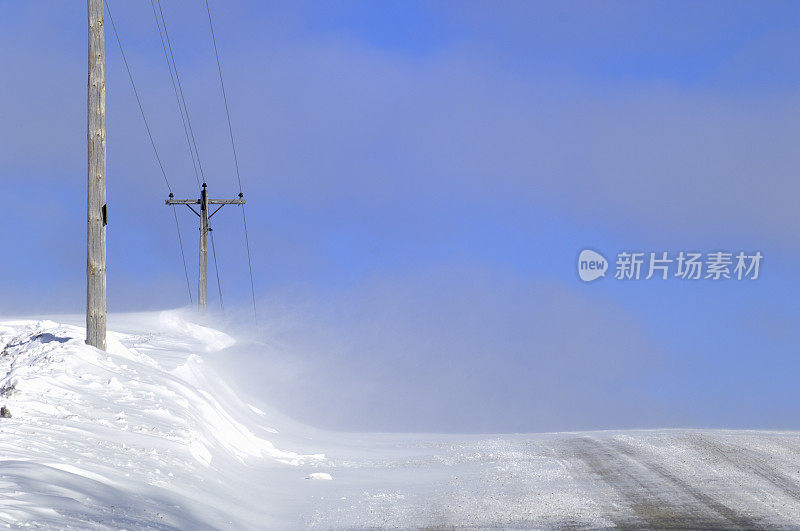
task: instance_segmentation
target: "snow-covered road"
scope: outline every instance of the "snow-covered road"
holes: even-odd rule
[[[800,437],[797,433],[702,430],[666,430],[487,436],[354,434],[331,433],[304,426],[264,407],[243,402],[230,382],[221,381],[202,359],[205,353],[226,349],[235,356],[234,340],[223,333],[191,323],[175,311],[154,316],[134,316],[117,321],[120,332],[110,334],[108,354],[83,345],[81,328],[44,320],[0,322],[0,405],[6,406],[13,417],[0,419],[0,524],[60,528],[256,529],[401,527],[406,528],[551,528],[574,527],[767,529],[800,527]]]
[[[325,527],[409,526],[413,527],[540,528],[585,527],[728,529],[800,528],[800,437],[794,433],[694,430],[660,430],[476,437],[409,438],[401,443],[391,437],[360,442],[362,449],[351,460],[331,457],[331,462],[339,467],[335,476],[343,483],[353,482],[352,490],[331,486],[330,499],[318,505],[315,522]],[[394,460],[384,456],[400,453]]]

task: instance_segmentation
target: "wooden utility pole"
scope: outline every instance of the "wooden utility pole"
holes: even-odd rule
[[[88,28],[89,32],[88,61],[88,154],[87,237],[87,298],[86,321],[87,334],[86,343],[102,350],[106,350],[106,233],[107,217],[106,194],[106,149],[105,102],[104,5],[103,0],[88,0]]]
[[[209,226],[208,203],[208,194],[206,184],[204,181],[201,192],[200,207],[200,218],[201,222],[200,233],[199,272],[199,276],[198,295],[200,308],[205,311],[207,304],[207,239]]]
[[[169,197],[165,202],[166,205],[177,205],[181,204],[185,205],[200,218],[201,223],[200,230],[199,273],[198,295],[200,312],[205,312],[207,307],[207,238],[209,230],[209,220],[215,214],[225,205],[230,204],[234,204],[245,205],[242,192],[238,194],[239,199],[208,199],[207,184],[203,181],[200,195],[200,199],[174,199],[174,195],[170,192]],[[221,205],[215,211],[209,214],[208,207],[213,204]],[[191,205],[200,205],[200,212],[197,212]]]

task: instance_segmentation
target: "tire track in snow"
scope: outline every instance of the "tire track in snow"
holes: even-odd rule
[[[770,457],[761,455],[756,451],[741,445],[717,441],[702,435],[687,438],[691,445],[724,461],[736,468],[747,473],[755,475],[775,487],[786,495],[800,502],[800,483],[770,464]]]
[[[618,528],[700,529],[763,529],[769,526],[735,510],[717,500],[697,487],[676,476],[662,465],[646,457],[634,447],[612,439],[604,441],[589,436],[565,441],[565,448],[586,465],[589,470],[620,495],[627,503],[628,514],[618,513],[609,516]]]

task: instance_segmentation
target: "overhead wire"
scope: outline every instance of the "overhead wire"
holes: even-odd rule
[[[201,176],[204,183],[206,182],[201,160],[174,54],[162,6],[160,0],[150,0],[163,50],[177,102],[194,170],[195,178],[199,186]],[[172,188],[160,157],[125,53],[109,4],[105,4],[127,73],[156,159],[170,194],[172,194]],[[244,196],[238,159],[230,114],[229,106],[215,34],[213,21],[208,0],[205,0],[206,6],[225,109],[228,128],[233,155],[240,198]],[[242,215],[254,316],[257,320],[257,314],[251,253],[244,204],[242,204]],[[187,265],[176,210],[173,204],[173,211],[190,301],[193,303]],[[212,252],[214,260],[221,307],[224,312],[224,305],[213,234],[211,230]]]
[[[237,180],[239,188],[239,198],[243,197],[243,192],[238,159],[230,115],[227,94],[225,88],[219,53],[215,37],[214,26],[208,0],[205,0],[215,55],[223,98],[225,107],[227,122],[234,160]],[[251,254],[246,220],[245,205],[241,204],[244,233],[247,252],[248,262],[254,318],[257,322],[257,312],[254,285]]]
[[[228,101],[223,78],[220,60],[216,42],[214,28],[208,0],[205,0],[212,39],[221,87],[225,108],[229,133],[230,137],[235,165],[237,179],[239,187],[239,192],[242,193],[242,187],[238,159],[230,117]]]
[[[161,18],[167,45],[175,74],[175,78],[177,83],[180,98],[183,104],[186,115],[186,120],[192,142],[197,160],[198,167],[200,171],[200,175],[203,181],[206,182],[197,144],[190,118],[188,108],[174,56],[174,54],[167,28],[166,21],[161,4],[161,0],[156,0]]]
[[[214,260],[214,264],[215,268],[217,281],[220,304],[223,314],[224,312],[224,307],[222,291],[219,271],[217,259],[215,250],[214,237],[214,233],[212,228],[208,228],[211,237],[212,251],[212,255]]]
[[[193,305],[193,301],[187,265],[181,237],[180,229],[178,221],[176,205],[172,205],[173,212],[179,241],[180,250],[184,268],[187,288],[190,300],[190,304]]]
[[[135,84],[130,66],[127,60],[121,40],[108,1],[104,2],[114,34],[136,99],[138,107],[159,167],[170,194],[172,194],[172,189],[157,149],[138,91]],[[187,288],[190,301],[193,304],[191,289],[188,276],[188,269],[185,257],[180,230],[174,205],[173,206],[173,211],[176,223],[176,227],[184,270],[187,283]]]
[[[158,164],[166,184],[170,193],[173,193],[168,179],[159,155],[142,105],[140,97],[133,78],[132,73],[125,54],[111,11],[109,3],[105,1],[105,4],[120,51],[139,109]]]
[[[154,1],[150,0],[151,5],[158,30],[163,52],[170,76],[172,85],[179,111],[188,147],[196,181],[198,188],[200,187],[200,183],[197,164],[188,129],[186,119],[188,115],[188,108],[186,111],[186,117],[184,113],[184,107],[181,102],[176,81],[177,67],[173,73],[173,66],[170,60],[169,55],[162,30],[162,25],[155,7]]]

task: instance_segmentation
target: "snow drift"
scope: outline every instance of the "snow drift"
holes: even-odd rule
[[[271,466],[282,472],[301,465],[312,468],[325,465],[323,454],[303,454],[281,448],[264,436],[278,433],[262,409],[242,403],[225,383],[221,382],[197,354],[227,348],[235,341],[224,333],[183,320],[178,312],[164,312],[157,323],[158,333],[128,334],[109,332],[107,353],[84,344],[84,329],[49,321],[13,321],[0,324],[0,400],[9,418],[0,418],[0,522],[65,527],[85,527],[92,524],[115,527],[257,527],[278,523],[281,516],[256,500],[248,500],[248,494],[268,495],[271,489],[262,485]],[[302,481],[310,472],[295,470],[295,478]]]

